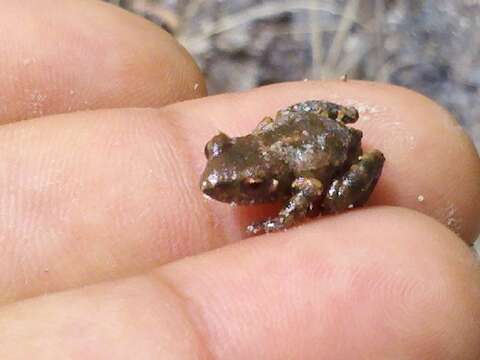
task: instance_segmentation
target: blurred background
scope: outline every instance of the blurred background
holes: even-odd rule
[[[210,94],[250,89],[256,86],[291,80],[339,78],[345,74],[350,78],[383,81],[405,86],[429,96],[450,110],[464,127],[480,151],[480,0],[180,0],[105,0],[145,17],[161,26],[170,33],[193,55],[206,77]]]
[[[409,87],[437,100],[455,114],[480,149],[480,100],[480,0],[176,0],[106,0],[141,15],[164,27],[193,55],[206,76],[210,94],[248,89],[260,85],[291,80],[337,78],[345,74],[352,78],[384,81]]]

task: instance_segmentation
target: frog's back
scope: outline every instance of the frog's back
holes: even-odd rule
[[[312,174],[321,180],[329,179],[338,168],[343,166],[350,158],[349,152],[354,137],[362,136],[360,132],[349,128],[340,122],[333,120],[314,111],[305,110],[305,107],[296,110],[292,107],[278,113],[270,127],[260,134],[262,144],[265,150],[282,161],[288,163],[290,169],[298,176],[305,174]]]

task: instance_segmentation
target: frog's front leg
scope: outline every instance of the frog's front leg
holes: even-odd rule
[[[254,235],[282,230],[292,226],[297,220],[305,218],[308,212],[311,208],[312,203],[319,201],[322,195],[323,189],[322,183],[318,179],[307,177],[299,177],[292,183],[292,187],[294,194],[289,200],[276,217],[252,224],[247,227],[247,233]]]
[[[274,119],[270,117],[266,117],[262,119],[262,120],[256,127],[253,131],[253,133],[258,135],[259,134],[266,131],[274,123]]]
[[[358,162],[354,163],[346,173],[333,181],[325,196],[321,205],[322,213],[337,213],[353,207],[361,206],[367,201],[377,182],[382,170],[385,159],[384,155],[379,150],[374,150],[359,157]]]
[[[345,124],[350,123],[354,123],[359,119],[359,114],[357,110],[353,107],[344,106],[329,102],[318,102],[320,116],[321,115],[337,121],[341,122]]]

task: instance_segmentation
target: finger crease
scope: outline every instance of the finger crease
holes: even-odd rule
[[[156,272],[152,272],[151,275],[157,286],[159,285],[168,291],[173,297],[175,299],[178,310],[183,318],[187,321],[192,332],[196,342],[197,354],[199,355],[199,359],[206,360],[216,360],[216,358],[211,350],[209,338],[201,329],[207,329],[199,315],[194,315],[191,310],[195,307],[193,302],[179,290],[177,286],[164,276]]]

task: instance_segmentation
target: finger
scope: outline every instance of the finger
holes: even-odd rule
[[[8,216],[0,217],[1,248],[0,257],[0,296],[3,302],[130,274],[240,239],[246,222],[260,219],[257,207],[245,211],[204,199],[198,188],[199,177],[204,165],[203,146],[219,127],[235,135],[243,133],[264,115],[288,104],[288,94],[295,93],[302,99],[326,96],[325,83],[316,84],[293,84],[270,87],[247,93],[200,100],[161,110],[122,110],[79,113],[13,124],[0,129],[0,207]],[[401,89],[352,82],[348,85],[332,83],[327,87],[331,93],[345,93],[346,98],[353,99],[353,93],[362,95],[359,101],[366,103],[369,95],[373,104],[391,109],[372,122],[372,129],[365,129],[367,144],[377,147],[374,124],[379,125],[378,138],[389,138],[392,145],[386,140],[378,148],[385,152],[387,163],[375,200],[418,209],[416,194],[424,194],[425,202],[419,205],[424,212],[448,224],[447,218],[439,216],[433,202],[440,208],[455,204],[454,217],[461,226],[459,231],[467,242],[472,239],[477,220],[478,188],[474,186],[478,178],[478,161],[460,130],[445,131],[447,119],[437,121],[424,120],[446,115],[426,99]],[[408,103],[418,110],[403,120],[394,119],[406,133],[413,133],[419,146],[429,146],[428,161],[423,163],[424,168],[416,174],[420,153],[405,148],[398,139],[399,134],[383,131],[394,114],[404,114]],[[284,99],[284,105],[269,102],[271,98]]]
[[[480,230],[478,215],[480,211],[480,159],[471,141],[459,125],[446,110],[424,96],[406,89],[386,84],[354,81],[334,81],[330,82],[305,82],[281,84],[262,88],[246,93],[211,97],[195,103],[191,106],[173,105],[168,108],[187,121],[193,122],[198,119],[206,118],[201,137],[198,131],[193,131],[192,141],[200,155],[205,142],[220,129],[230,135],[237,136],[250,132],[262,116],[274,114],[277,110],[294,103],[308,99],[322,99],[357,107],[360,111],[360,120],[352,126],[363,130],[364,136],[362,142],[366,148],[377,148],[385,154],[386,158],[383,174],[369,204],[383,204],[406,207],[420,211],[437,219],[470,243],[474,241]],[[211,204],[222,218],[226,208],[217,203]],[[250,210],[247,210],[242,226],[251,219]],[[244,214],[244,207],[229,211]]]
[[[323,220],[286,232],[253,239],[165,266],[151,274],[30,300],[0,309],[0,345],[6,358],[112,358],[119,359],[142,358],[193,359],[360,359],[447,359],[477,360],[480,355],[480,268],[467,248],[450,232],[426,216],[397,208],[373,208]],[[377,232],[372,234],[371,227],[374,222]]]
[[[205,89],[201,74],[192,59],[183,48],[164,31],[143,19],[101,1],[82,0],[46,1],[23,0],[5,2],[0,13],[0,54],[0,100],[0,123],[4,123],[49,114],[69,112],[86,109],[157,106],[205,95]]]

